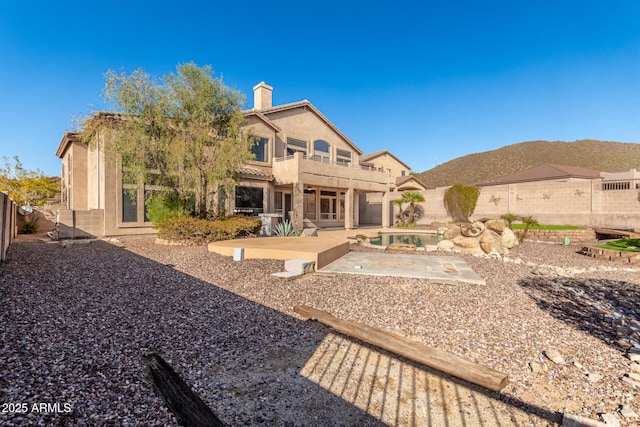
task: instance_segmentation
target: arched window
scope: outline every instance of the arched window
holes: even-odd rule
[[[330,161],[330,144],[323,140],[315,140],[314,143],[314,159],[324,162],[329,163]]]

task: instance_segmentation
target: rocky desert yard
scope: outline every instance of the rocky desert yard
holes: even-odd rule
[[[410,278],[310,274],[287,282],[269,275],[282,269],[282,260],[234,260],[208,252],[205,246],[161,246],[149,237],[72,244],[16,242],[0,271],[0,404],[7,404],[0,416],[1,425],[173,425],[176,421],[154,393],[141,358],[152,351],[161,354],[227,425],[325,426],[329,425],[476,426],[557,425],[565,413],[597,420],[615,420],[623,426],[637,425],[640,406],[637,356],[640,348],[640,273],[626,266],[576,254],[581,247],[529,242],[514,248],[504,259],[460,255],[488,284],[443,285]],[[292,311],[295,305],[306,305],[327,311],[337,317],[384,329],[508,374],[511,383],[499,393],[487,391],[337,333],[318,323],[302,320]],[[28,411],[8,411],[10,404],[27,404]],[[45,411],[37,411],[40,403],[50,404]],[[352,250],[372,250],[353,245]]]

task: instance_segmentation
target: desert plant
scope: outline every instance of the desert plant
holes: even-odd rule
[[[39,224],[35,221],[25,221],[21,226],[19,230],[20,235],[21,234],[33,234],[37,233],[39,229]]]
[[[518,220],[519,218],[518,216],[510,213],[509,213],[502,215],[500,218],[507,222],[507,226],[511,229],[512,229],[512,223]]]
[[[294,227],[292,222],[286,218],[284,221],[277,223],[274,229],[275,234],[282,237],[291,236],[297,236],[298,234]]]
[[[525,225],[525,227],[522,233],[517,234],[521,242],[527,237],[530,227],[539,225],[538,221],[533,217],[531,216],[521,216],[517,219],[520,221]]]
[[[257,234],[261,227],[261,221],[259,218],[244,216],[233,216],[218,220],[208,220],[185,216],[169,217],[160,223],[153,226],[158,230],[158,237],[172,241],[179,241],[200,244],[216,241],[233,239],[239,237],[244,237]]]
[[[402,199],[405,203],[409,203],[409,211],[407,223],[415,223],[415,204],[421,202],[425,201],[424,197],[421,193],[413,191],[409,191],[402,194]]]
[[[445,191],[444,200],[445,207],[448,213],[455,222],[469,222],[469,218],[475,210],[480,191],[480,189],[476,187],[467,187],[461,184],[456,184]]]
[[[403,205],[405,202],[401,197],[400,199],[396,199],[392,201],[392,205],[397,205],[399,208],[399,213],[397,216],[398,220],[398,225],[400,225],[404,223],[404,212]]]
[[[153,195],[145,201],[146,213],[147,217],[153,224],[157,224],[167,219],[182,216],[189,216],[193,214],[193,200],[181,200],[180,196],[174,192],[160,192]]]

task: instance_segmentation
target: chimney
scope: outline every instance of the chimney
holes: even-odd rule
[[[253,88],[254,92],[254,110],[262,110],[267,109],[272,107],[272,94],[273,88],[264,82],[261,82]]]

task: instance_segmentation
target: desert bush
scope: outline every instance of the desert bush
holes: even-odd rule
[[[170,218],[182,216],[191,216],[193,213],[193,199],[181,200],[178,194],[173,192],[164,192],[160,193],[156,193],[145,201],[146,210],[146,214],[151,223],[158,224]]]
[[[181,241],[198,244],[249,236],[258,234],[261,227],[261,222],[259,218],[244,216],[232,216],[218,220],[210,220],[184,216],[173,216],[165,219],[154,226],[158,231],[158,237],[172,241]]]
[[[21,234],[33,234],[37,233],[39,229],[39,224],[35,221],[25,221],[21,226],[19,230],[20,235]]]
[[[478,198],[480,193],[480,189],[476,187],[468,187],[461,184],[456,184],[445,191],[444,200],[445,207],[448,213],[455,222],[469,222],[469,219],[475,210]]]

